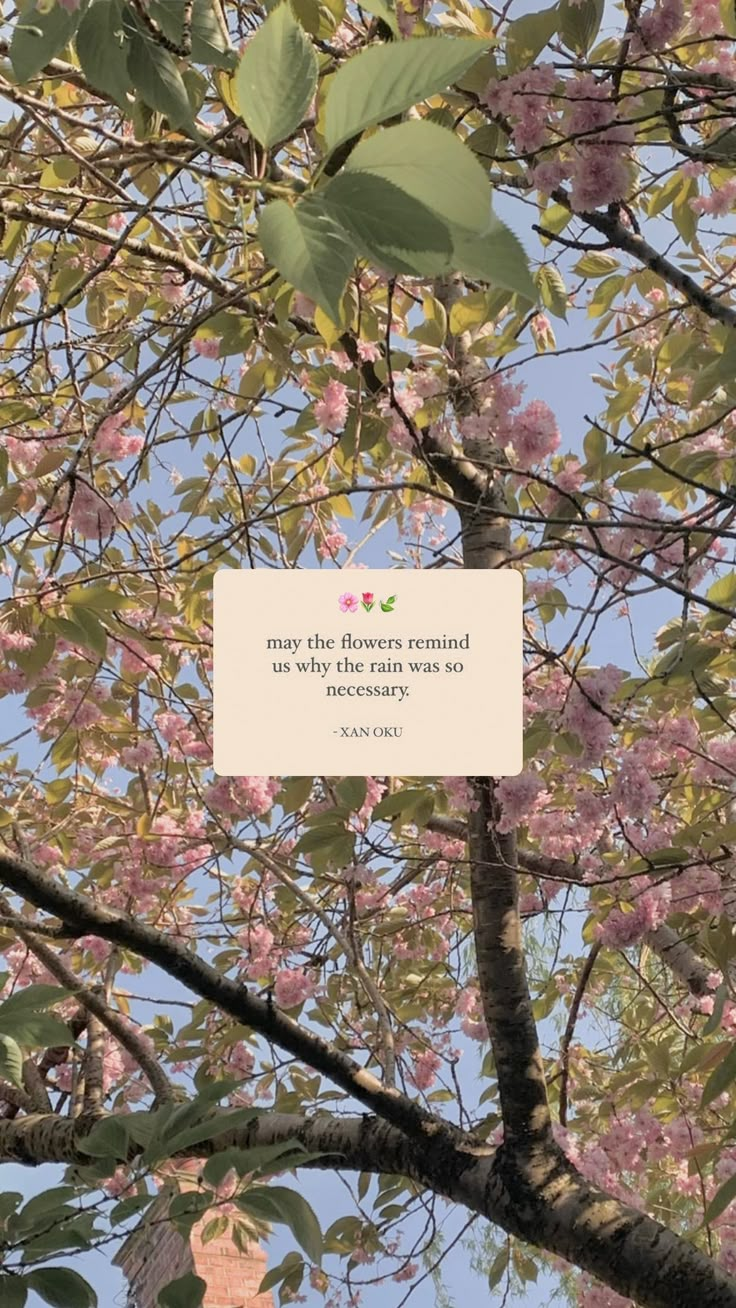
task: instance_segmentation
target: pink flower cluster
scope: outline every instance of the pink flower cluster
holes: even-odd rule
[[[299,1007],[310,997],[314,994],[316,987],[314,979],[301,967],[295,968],[284,968],[277,973],[274,984],[274,997],[278,1006],[287,1010]]]
[[[516,776],[505,777],[497,784],[496,794],[502,805],[502,816],[497,829],[502,833],[511,832],[534,812],[542,808],[551,798],[539,773],[527,769]]]
[[[489,83],[481,99],[492,112],[508,118],[512,125],[512,137],[515,147],[521,152],[535,152],[541,148],[547,138],[550,115],[550,98],[555,87],[557,77],[553,65],[545,63],[515,73],[501,81],[494,78]]]
[[[610,717],[611,700],[621,684],[624,674],[619,668],[609,664],[600,669],[589,672],[572,686],[563,715],[563,725],[578,736],[583,746],[585,759],[599,762],[611,739],[613,727]]]
[[[479,389],[480,397],[479,413],[460,419],[459,427],[463,440],[492,442],[496,448],[510,446],[519,465],[523,469],[535,466],[555,452],[560,442],[560,432],[553,412],[543,400],[533,400],[522,410],[520,406],[525,387],[507,375],[491,375]]]
[[[271,810],[276,796],[281,788],[281,783],[278,779],[269,777],[250,777],[224,778],[219,779],[205,791],[206,802],[213,811],[233,817],[260,817]]]
[[[434,1050],[428,1049],[417,1055],[413,1055],[413,1067],[408,1073],[408,1080],[419,1090],[425,1091],[431,1089],[435,1083],[438,1072],[442,1065],[442,1060]]]
[[[333,379],[328,382],[324,389],[321,399],[315,402],[314,409],[315,417],[322,432],[337,433],[343,429],[347,420],[349,407],[348,400],[348,391],[346,385]]]
[[[137,455],[143,447],[144,439],[143,435],[125,435],[122,430],[128,421],[123,413],[116,413],[105,419],[100,426],[95,437],[95,447],[99,453],[118,459]]]

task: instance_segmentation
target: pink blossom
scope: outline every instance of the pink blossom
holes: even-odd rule
[[[550,111],[550,98],[556,83],[556,74],[552,64],[541,64],[513,74],[499,81],[494,78],[490,81],[482,98],[493,112],[507,116],[512,124],[512,135],[515,146],[520,152],[535,152],[544,144],[547,134]]]
[[[315,417],[322,432],[337,432],[344,428],[348,413],[348,390],[344,384],[335,380],[330,380],[325,387],[322,398],[315,403],[314,409]]]
[[[361,361],[368,362],[374,362],[381,358],[381,352],[379,347],[376,343],[362,340],[358,340],[356,344],[357,353]]]
[[[725,33],[719,0],[691,0],[690,11],[690,27],[701,39]]]
[[[307,973],[303,967],[290,969],[286,968],[277,973],[274,984],[274,998],[279,1007],[286,1009],[298,1008],[313,994],[316,988],[314,980]]]
[[[588,673],[572,687],[563,715],[564,726],[579,735],[584,747],[585,757],[600,762],[600,757],[605,750],[611,738],[613,724],[610,720],[610,701],[623,679],[623,671],[609,664],[604,667]]]
[[[176,307],[184,303],[187,297],[182,273],[166,270],[162,276],[160,288],[161,297],[168,303]]]
[[[403,1282],[411,1280],[415,1277],[419,1269],[417,1263],[409,1262],[392,1276],[395,1282]]]
[[[348,612],[352,613],[358,611],[359,603],[357,596],[348,592],[346,592],[340,596],[338,601],[341,612]]]
[[[208,359],[215,359],[219,357],[220,347],[220,337],[195,337],[191,342],[194,352],[201,357]]]
[[[337,553],[347,544],[347,536],[342,532],[335,529],[326,534],[318,550],[320,557],[324,559],[334,558]]]
[[[432,1050],[426,1050],[420,1055],[413,1058],[413,1068],[408,1074],[409,1080],[420,1090],[429,1090],[434,1084],[439,1070],[442,1064],[441,1058]]]
[[[455,1011],[457,1015],[461,1017],[461,1029],[468,1038],[480,1041],[488,1040],[488,1031],[484,1016],[479,992],[477,986],[467,986],[461,993],[457,1001]]]
[[[510,434],[509,441],[520,464],[524,468],[537,463],[550,455],[558,448],[560,441],[560,434],[556,419],[551,409],[544,401],[534,400],[513,419]]]
[[[497,794],[502,806],[502,818],[498,825],[499,832],[510,832],[535,810],[550,798],[542,778],[537,772],[524,771],[517,775],[502,778],[497,787]]]
[[[98,429],[95,439],[96,449],[102,454],[117,459],[133,456],[139,453],[144,443],[144,437],[138,434],[134,435],[123,435],[122,428],[126,425],[127,419],[123,413],[118,413],[105,418]]]
[[[160,669],[162,656],[148,651],[141,643],[131,638],[126,637],[125,642],[120,642],[122,646],[122,651],[120,667],[123,677],[138,678]]]
[[[626,160],[620,150],[608,149],[603,141],[598,141],[587,148],[579,148],[572,169],[572,185],[570,197],[573,209],[579,212],[591,212],[600,207],[621,199],[625,196],[629,180],[629,175]]]
[[[69,513],[69,521],[74,530],[87,539],[95,539],[108,536],[114,531],[116,523],[115,512],[102,495],[85,483],[76,483]],[[61,518],[54,519],[54,526],[61,526]]]
[[[279,778],[252,776],[233,778],[221,777],[205,791],[205,800],[215,813],[236,817],[244,816],[261,817],[272,809],[275,798],[282,787]]]
[[[639,16],[638,23],[639,32],[632,39],[631,48],[632,54],[640,54],[643,48],[647,50],[660,50],[670,45],[681,29],[684,19],[684,0],[659,0],[649,12]]]
[[[646,766],[631,753],[622,764],[611,786],[611,794],[614,801],[629,818],[647,818],[659,799],[659,788],[651,777]]]

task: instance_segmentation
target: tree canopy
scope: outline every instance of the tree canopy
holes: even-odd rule
[[[736,1306],[736,1080],[734,735],[736,272],[736,19],[732,0],[561,0],[538,11],[482,0],[280,0],[30,0],[7,14],[1,38],[0,414],[3,754],[0,763],[0,1161],[67,1166],[64,1183],[31,1199],[0,1193],[0,1299],[21,1308],[31,1290],[57,1308],[90,1308],[98,1299],[74,1257],[124,1237],[165,1189],[172,1223],[245,1242],[279,1222],[293,1234],[293,1249],[265,1278],[279,1299],[350,1308],[382,1276],[401,1300],[440,1295],[446,1214],[472,1253],[481,1302],[511,1302],[544,1267],[580,1308]],[[217,568],[358,568],[379,562],[399,567],[516,568],[525,575],[525,770],[517,777],[217,777],[212,770],[212,585]],[[309,1202],[312,1171],[345,1177],[345,1210],[322,1230]],[[167,1291],[167,1308],[196,1308],[203,1290],[186,1279]],[[436,732],[453,705],[436,702]]]

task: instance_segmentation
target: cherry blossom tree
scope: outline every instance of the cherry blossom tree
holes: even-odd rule
[[[9,16],[2,41],[1,342],[2,693],[7,710],[0,793],[0,1161],[67,1166],[65,1183],[28,1201],[0,1194],[2,1304],[22,1308],[29,1290],[69,1308],[98,1302],[74,1255],[125,1236],[164,1190],[170,1222],[243,1241],[285,1223],[295,1248],[266,1278],[282,1301],[358,1305],[362,1286],[383,1277],[421,1298],[444,1257],[436,1223],[456,1212],[493,1295],[509,1299],[546,1267],[581,1308],[736,1306],[736,1055],[733,693],[736,353],[732,201],[736,196],[736,22],[731,0],[640,0],[604,10],[603,0],[563,0],[534,13],[481,0],[253,3],[209,0],[28,0]],[[526,767],[518,777],[216,777],[211,767],[212,581],[218,567],[360,567],[380,557],[402,567],[518,568],[525,576]],[[353,1200],[325,1230],[301,1190],[315,1169],[343,1175]],[[550,368],[597,383],[595,406],[567,394],[564,423],[544,382]],[[169,1308],[202,1303],[203,1283],[187,1276],[167,1290]]]

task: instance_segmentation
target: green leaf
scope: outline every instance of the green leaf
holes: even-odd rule
[[[44,1009],[61,1002],[69,998],[69,992],[59,986],[48,984],[36,984],[17,991],[4,1000],[0,1005],[0,1024],[7,1015],[34,1014],[40,1009]]]
[[[158,1308],[201,1308],[207,1288],[207,1282],[190,1272],[171,1282],[160,1291],[157,1300]]]
[[[9,52],[13,70],[19,82],[25,82],[34,77],[68,44],[77,29],[86,7],[84,2],[77,11],[69,12],[57,2],[50,6],[41,8],[33,4],[23,5],[14,29]]]
[[[126,51],[127,43],[123,29],[123,9],[122,0],[94,0],[82,18],[75,40],[76,51],[82,70],[90,84],[96,89],[110,95],[122,109],[130,108],[126,93],[133,87],[126,66]]]
[[[733,0],[720,0],[720,15],[726,34],[732,38],[736,38],[736,5]]]
[[[134,87],[148,107],[164,115],[173,129],[185,127],[194,135],[198,136],[187,91],[176,62],[170,53],[155,43],[149,35],[141,30],[134,30],[131,37],[127,63],[127,70]]]
[[[366,11],[383,20],[397,38],[400,35],[396,13],[394,7],[386,0],[361,0],[361,8]]]
[[[113,588],[102,585],[91,585],[83,584],[71,588],[66,594],[66,603],[75,608],[84,608],[102,612],[106,612],[129,607],[137,607],[138,601]]]
[[[427,790],[407,787],[384,798],[374,807],[372,815],[373,819],[391,819],[404,812],[409,810],[427,796]]]
[[[27,1285],[24,1278],[17,1276],[0,1276],[0,1302],[4,1308],[24,1308],[27,1298]]]
[[[238,106],[245,123],[259,142],[267,149],[289,137],[302,122],[316,89],[318,68],[316,55],[305,33],[294,17],[288,3],[282,3],[273,11],[246,47],[235,75],[235,93]]]
[[[232,69],[237,61],[236,51],[228,43],[215,15],[214,6],[219,0],[194,0],[191,19],[191,58],[193,62],[217,68]],[[148,12],[159,24],[165,35],[177,45],[181,45],[183,26],[183,0],[149,0]]]
[[[490,284],[519,294],[533,303],[537,301],[537,293],[522,244],[512,231],[493,214],[482,235],[471,235],[457,228],[452,228],[453,242],[453,261],[456,269]]]
[[[77,1193],[74,1187],[68,1186],[59,1186],[43,1191],[28,1201],[23,1207],[17,1218],[19,1230],[23,1233],[31,1231],[40,1224],[41,1219],[47,1218],[48,1214],[56,1210],[57,1214],[63,1211],[68,1214],[75,1211],[66,1206],[69,1200],[73,1199]]]
[[[362,776],[357,777],[345,777],[336,787],[337,793],[341,801],[345,803],[351,811],[357,811],[361,808],[365,801],[367,790],[366,778]]]
[[[382,177],[366,172],[344,172],[333,179],[321,194],[327,210],[337,223],[353,237],[357,251],[377,265],[389,271],[416,275],[435,276],[450,269],[452,262],[452,243],[448,226],[427,206]]]
[[[307,1201],[298,1193],[282,1186],[261,1186],[255,1185],[250,1187],[238,1201],[238,1206],[255,1216],[261,1216],[266,1220],[287,1225],[304,1251],[313,1262],[320,1264],[323,1251],[323,1241],[319,1223],[313,1210]]]
[[[81,1150],[92,1157],[110,1158],[120,1161],[127,1159],[130,1148],[130,1136],[126,1122],[119,1117],[110,1116],[96,1123],[91,1132],[79,1142]]]
[[[310,797],[313,785],[313,777],[295,777],[284,781],[282,790],[277,801],[286,813],[294,812],[303,806]]]
[[[538,269],[535,278],[541,296],[542,302],[550,311],[555,316],[566,319],[568,303],[568,297],[564,281],[558,269],[553,264],[545,264]]]
[[[342,296],[354,262],[355,254],[345,235],[315,197],[309,196],[293,208],[284,200],[273,201],[263,209],[259,222],[258,233],[266,257],[291,285],[316,302],[335,323],[339,321]]]
[[[20,1045],[28,1048],[70,1046],[74,1043],[74,1038],[69,1028],[60,1020],[50,1015],[38,1014],[37,1015],[15,1016],[0,1019],[0,1027],[6,1035],[11,1035]]]
[[[598,35],[604,12],[605,0],[571,0],[559,0],[558,11],[558,31],[565,45],[579,55],[587,53]]]
[[[557,30],[558,16],[558,8],[556,4],[551,8],[522,16],[509,24],[506,37],[506,59],[508,72],[513,73],[531,65]]]
[[[725,1056],[710,1075],[704,1087],[701,1102],[701,1107],[705,1107],[721,1094],[726,1091],[736,1078],[736,1045],[733,1045]]]
[[[212,1155],[206,1162],[203,1169],[203,1176],[207,1183],[216,1186],[220,1184],[231,1169],[235,1169],[239,1176],[250,1174],[283,1171],[290,1167],[300,1165],[316,1155],[307,1155],[299,1141],[286,1141],[271,1145],[258,1146],[248,1149],[232,1148]]]
[[[97,1308],[97,1295],[87,1281],[76,1272],[64,1267],[43,1267],[29,1272],[26,1279],[29,1286],[52,1308]]]
[[[433,36],[374,46],[345,61],[332,80],[327,97],[325,111],[325,135],[329,151],[366,128],[388,119],[448,87],[479,59],[489,47],[489,42],[470,37]]]
[[[703,1037],[713,1034],[718,1028],[722,1019],[725,1002],[728,997],[728,987],[725,983],[721,983],[718,987],[715,993],[713,1010],[706,1024],[701,1033]]]
[[[23,1079],[22,1075],[23,1063],[23,1054],[17,1042],[10,1036],[4,1034],[0,1036],[0,1077],[21,1089],[23,1088]]]
[[[736,572],[730,572],[720,578],[710,586],[706,594],[707,599],[724,607],[732,607],[736,605]]]
[[[491,216],[490,190],[485,172],[474,154],[448,130],[430,122],[411,120],[396,126],[381,130],[358,144],[345,165],[344,173],[366,172],[388,181],[451,225],[480,234],[488,229]]]
[[[705,1211],[703,1225],[709,1224],[715,1221],[736,1198],[736,1174],[734,1174],[719,1188]]]

